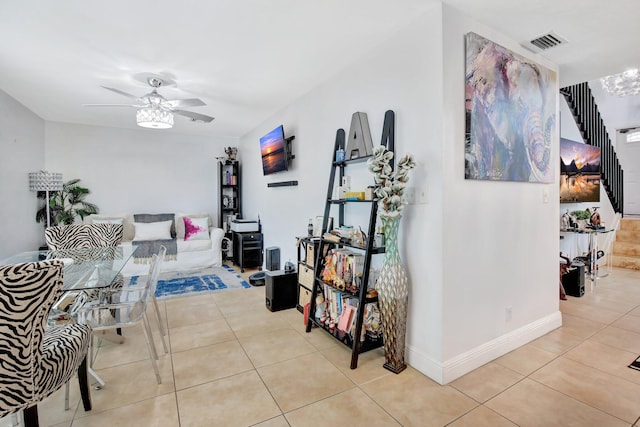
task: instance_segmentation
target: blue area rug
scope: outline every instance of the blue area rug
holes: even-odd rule
[[[212,267],[195,271],[162,273],[159,278],[157,288],[155,294],[157,298],[167,298],[179,296],[183,296],[186,294],[217,291],[234,289],[251,288],[251,285],[246,281],[232,268],[227,265],[220,267]],[[145,276],[134,276],[130,279],[132,283],[140,282]]]

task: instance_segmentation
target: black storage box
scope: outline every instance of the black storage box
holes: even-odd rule
[[[580,297],[584,295],[585,291],[585,264],[578,262],[573,262],[567,273],[562,276],[562,284],[565,290],[565,294],[575,297]]]
[[[283,270],[269,271],[265,272],[265,279],[266,307],[272,312],[296,307],[297,301],[297,274],[295,271],[291,272],[286,272]]]

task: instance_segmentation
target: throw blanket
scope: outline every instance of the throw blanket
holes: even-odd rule
[[[153,255],[158,253],[161,246],[165,246],[167,250],[166,253],[165,260],[177,260],[177,239],[173,238],[174,239],[163,240],[141,241],[133,241],[132,245],[138,247],[134,254],[134,263],[139,264],[146,264],[150,262]]]

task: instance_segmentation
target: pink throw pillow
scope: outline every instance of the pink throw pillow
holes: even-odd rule
[[[208,218],[189,218],[191,217],[183,217],[185,228],[185,235],[184,240],[205,240],[209,239],[208,228]]]

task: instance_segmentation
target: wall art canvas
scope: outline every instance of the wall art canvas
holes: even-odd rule
[[[555,180],[555,164],[551,155],[552,143],[555,137],[557,95],[558,97],[557,78],[555,72],[474,33],[467,33],[466,38],[466,97],[465,179],[551,183]]]
[[[565,203],[588,202],[600,202],[600,183],[601,149],[594,146],[562,138],[560,140],[560,202]]]

